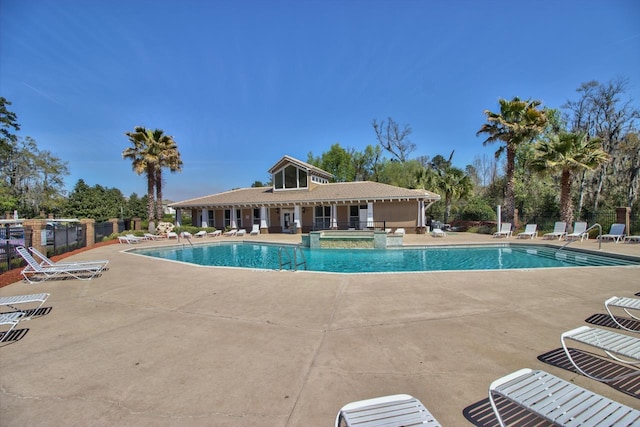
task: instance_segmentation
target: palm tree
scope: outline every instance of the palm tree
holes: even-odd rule
[[[444,218],[444,222],[447,223],[450,215],[452,202],[454,198],[463,198],[468,196],[473,188],[471,178],[461,169],[452,166],[452,162],[454,151],[452,151],[447,161],[442,155],[437,155],[428,163],[429,168],[424,168],[417,173],[416,179],[423,188],[431,190],[437,189],[444,193],[445,209]]]
[[[165,136],[159,141],[162,147],[161,153],[158,166],[155,171],[156,203],[156,219],[161,222],[163,215],[162,175],[162,168],[167,167],[172,172],[182,171],[182,161],[176,143],[171,136]]]
[[[455,167],[448,167],[438,178],[438,188],[443,191],[445,200],[445,207],[444,222],[448,223],[453,199],[457,197],[457,199],[466,197],[470,194],[473,187],[470,177],[460,169]]]
[[[147,174],[147,211],[149,223],[149,230],[153,231],[155,225],[153,221],[155,216],[154,201],[154,191],[158,175],[157,170],[163,166],[163,162],[171,148],[173,139],[165,134],[161,129],[151,130],[137,125],[133,132],[124,133],[129,139],[133,146],[125,149],[122,154],[123,158],[132,159],[133,170],[139,175],[143,173]],[[173,143],[173,149],[175,149],[175,143]]]
[[[494,113],[485,109],[487,121],[475,135],[489,134],[483,145],[500,141],[503,145],[495,153],[497,159],[506,151],[506,178],[505,203],[504,210],[507,222],[514,222],[515,210],[515,183],[514,179],[516,150],[519,145],[531,142],[544,131],[547,120],[546,111],[538,109],[542,102],[528,100],[524,101],[515,96],[511,101],[503,99],[499,99],[500,113]]]
[[[534,170],[540,172],[561,172],[560,184],[561,189],[560,200],[561,220],[569,224],[573,223],[573,205],[571,199],[571,185],[574,174],[581,170],[592,170],[605,163],[609,160],[609,155],[602,150],[601,141],[597,138],[589,138],[588,133],[562,133],[554,135],[548,140],[540,141],[536,146],[536,154],[529,166]]]

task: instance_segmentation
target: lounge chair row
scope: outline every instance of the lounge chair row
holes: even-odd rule
[[[580,239],[581,240],[588,239],[587,226],[587,222],[575,222],[573,232],[568,234],[566,231],[566,222],[559,221],[554,224],[554,231],[543,234],[543,239],[556,239],[561,240],[564,238],[568,240]],[[598,240],[610,240],[617,243],[623,241],[628,243],[635,242],[640,242],[640,235],[636,236],[624,236],[625,224],[617,223],[611,226],[609,233],[598,236]],[[517,234],[516,238],[526,238],[533,239],[538,237],[537,224],[526,224],[524,231]],[[500,229],[492,235],[494,237],[508,237],[513,235],[511,223],[502,223]]]
[[[498,396],[556,425],[563,426],[625,426],[640,425],[640,411],[622,404],[564,380],[544,371],[526,368],[517,371],[493,381],[489,388],[489,400],[499,424],[504,427],[507,422],[518,425],[522,421],[518,415],[501,413],[497,400]],[[398,394],[351,402],[341,408],[336,417],[335,427],[352,426],[399,426],[418,425],[441,426],[436,419],[420,400],[408,394]],[[640,363],[640,339],[615,332],[583,326],[561,334],[561,341],[567,355],[578,371],[592,378],[602,381],[613,381],[609,378],[603,379],[589,375],[574,359],[565,341],[571,340],[603,350],[605,354],[620,362],[622,356],[627,364]],[[605,307],[614,320],[613,307],[619,308],[635,319],[640,319],[634,315],[640,310],[640,299],[613,297],[605,301]],[[640,374],[640,370],[616,377],[616,381]],[[527,420],[525,425],[539,425],[531,420]]]
[[[543,371],[525,368],[495,380],[489,387],[489,398],[495,414],[501,426],[506,426],[505,415],[501,413],[495,400],[499,396],[556,425],[565,426],[599,425],[614,426],[625,426],[640,425],[640,411],[619,403]],[[572,365],[582,374],[595,380],[607,382],[623,380],[640,375],[640,370],[634,369],[609,377],[604,377],[594,372],[589,372],[584,364],[574,356],[574,352],[568,346],[568,342],[602,350],[605,356],[632,367],[640,362],[640,338],[613,331],[587,326],[582,326],[561,334],[561,343],[565,353]],[[632,310],[640,310],[640,299],[612,297],[605,302],[605,306],[614,321],[619,324],[611,310],[614,307],[622,308],[630,316]],[[623,328],[635,332],[640,331]]]

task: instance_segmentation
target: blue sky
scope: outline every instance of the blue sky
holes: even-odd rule
[[[165,197],[175,201],[251,185],[255,180],[268,181],[267,170],[285,154],[305,160],[309,151],[318,156],[336,143],[359,151],[377,143],[371,121],[391,118],[414,129],[409,139],[418,147],[411,157],[447,155],[455,149],[454,164],[463,168],[477,156],[493,155],[498,146],[485,147],[475,134],[485,121],[484,110],[498,110],[498,98],[534,98],[555,109],[576,96],[578,85],[591,80],[606,82],[619,76],[630,78],[629,96],[640,103],[640,3],[636,0],[497,1],[359,0],[288,1],[44,0],[0,0],[0,94],[9,100],[22,128],[19,135],[35,138],[39,147],[68,162],[70,173],[64,180],[69,191],[80,178],[89,184],[120,188],[124,195],[146,194],[146,180],[132,172],[131,163],[120,156],[129,143],[124,134],[138,125],[162,129],[176,140],[184,162],[183,173],[166,174]]]

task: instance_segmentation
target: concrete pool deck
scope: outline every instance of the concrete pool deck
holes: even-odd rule
[[[109,270],[92,281],[64,280],[31,285],[19,282],[0,288],[0,296],[50,292],[45,313],[19,325],[21,339],[0,344],[0,425],[145,426],[332,426],[338,409],[347,402],[388,394],[407,393],[419,398],[443,426],[495,425],[487,401],[487,389],[492,380],[524,367],[541,369],[633,407],[640,407],[640,386],[637,381],[624,391],[538,359],[560,348],[560,333],[581,325],[595,314],[606,314],[603,303],[610,296],[631,296],[640,290],[640,267],[573,268],[508,271],[341,275],[305,272],[260,271],[192,266],[132,255],[121,251],[134,247],[175,244],[175,240],[134,245],[107,245],[78,254],[68,260],[110,259]],[[445,238],[417,235],[405,235],[404,245],[505,242],[485,235],[452,232]],[[300,242],[300,236],[280,235],[191,239],[196,244],[218,240],[239,241]],[[640,244],[602,243],[602,251],[640,257]],[[598,251],[598,243],[590,239],[570,246]],[[508,238],[506,242],[561,244],[565,242]]]

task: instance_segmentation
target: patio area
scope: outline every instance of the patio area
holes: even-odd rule
[[[522,368],[542,369],[632,407],[640,407],[640,379],[612,385],[597,382],[566,369],[557,353],[562,332],[601,318],[606,313],[603,302],[611,296],[631,296],[640,291],[640,267],[573,268],[508,271],[341,275],[305,272],[244,270],[193,266],[132,255],[122,252],[133,247],[175,244],[175,240],[98,247],[65,260],[110,259],[108,271],[92,281],[64,280],[31,285],[19,282],[0,288],[0,296],[50,292],[43,314],[19,325],[21,339],[0,344],[0,426],[52,425],[90,426],[332,426],[339,408],[347,402],[403,392],[419,398],[443,426],[495,425],[486,392],[492,380]],[[487,235],[451,233],[443,239],[424,235],[405,235],[404,245],[506,242]],[[270,235],[192,239],[195,245],[218,241],[259,241],[299,243],[300,235]],[[602,251],[640,257],[640,244],[602,243]],[[509,238],[508,242],[561,245],[565,242]],[[570,247],[598,250],[597,241],[573,242]]]

